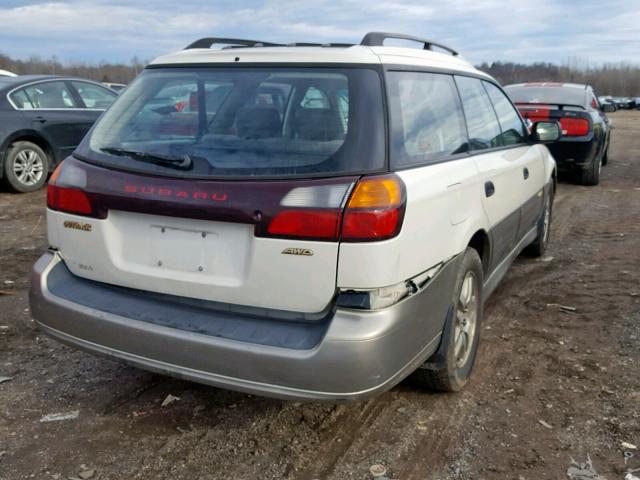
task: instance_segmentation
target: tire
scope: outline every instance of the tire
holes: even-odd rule
[[[434,369],[427,360],[424,366],[417,369],[411,376],[411,380],[417,387],[444,392],[453,392],[460,391],[469,380],[475,361],[480,334],[481,322],[483,314],[482,289],[483,283],[483,272],[481,260],[476,250],[468,247],[465,251],[458,267],[454,291],[452,297],[453,314],[450,320],[445,323],[440,350],[444,358],[444,367]]]
[[[579,184],[589,186],[594,186],[599,184],[602,164],[602,156],[597,156],[589,166],[583,169],[578,172],[577,180]]]
[[[553,209],[554,189],[553,184],[550,184],[545,198],[542,214],[538,222],[537,229],[537,237],[524,251],[525,255],[533,257],[539,257],[543,256],[547,248],[549,240],[552,218]]]
[[[14,191],[23,193],[35,191],[41,188],[46,183],[48,174],[49,164],[49,160],[46,154],[40,147],[33,143],[26,141],[20,141],[12,144],[7,151],[4,161],[4,179],[6,184]]]

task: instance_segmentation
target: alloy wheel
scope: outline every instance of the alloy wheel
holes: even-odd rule
[[[44,161],[38,152],[30,149],[24,149],[17,154],[13,162],[13,172],[20,183],[26,186],[32,186],[37,184],[41,179],[44,174]]]
[[[468,271],[463,280],[456,309],[456,315],[454,331],[454,352],[456,367],[459,368],[466,364],[473,349],[473,345],[476,333],[478,309],[477,305],[478,289],[476,277],[472,271]]]

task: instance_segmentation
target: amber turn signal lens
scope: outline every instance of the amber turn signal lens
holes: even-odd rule
[[[364,178],[359,181],[348,203],[348,208],[382,208],[396,206],[402,204],[402,186],[399,179],[394,176],[388,176],[384,177],[376,177]]]

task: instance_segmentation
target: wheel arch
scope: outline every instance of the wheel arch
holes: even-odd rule
[[[24,130],[22,131],[18,131],[7,137],[0,148],[0,178],[4,177],[4,165],[6,158],[6,156],[11,146],[16,142],[25,141],[31,142],[41,148],[47,156],[49,173],[52,170],[55,164],[55,158],[53,150],[48,141],[35,131]]]
[[[483,229],[478,229],[471,237],[467,245],[467,246],[476,250],[481,260],[484,274],[488,274],[491,261],[491,240],[489,234]]]

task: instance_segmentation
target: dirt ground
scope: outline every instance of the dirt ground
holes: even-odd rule
[[[487,305],[478,360],[473,379],[463,393],[448,395],[420,392],[406,382],[378,398],[362,403],[336,405],[284,402],[221,390],[151,374],[67,348],[41,335],[30,318],[27,295],[30,267],[46,246],[44,191],[21,196],[0,191],[0,374],[11,379],[0,384],[0,479],[68,479],[81,475],[97,479],[369,479],[371,465],[382,464],[388,479],[565,479],[572,458],[583,463],[590,457],[595,470],[607,480],[623,479],[627,472],[640,468],[640,451],[623,447],[621,441],[640,446],[640,111],[613,113],[614,130],[609,163],[599,187],[583,187],[564,182],[558,187],[549,252],[542,260],[519,258]],[[41,423],[43,415],[79,411],[76,419]],[[167,406],[160,406],[169,393],[180,398]]]

